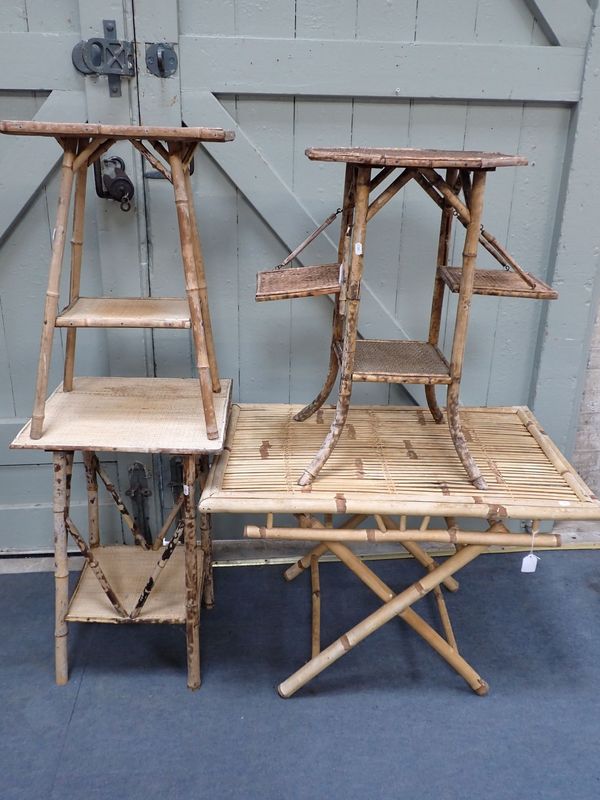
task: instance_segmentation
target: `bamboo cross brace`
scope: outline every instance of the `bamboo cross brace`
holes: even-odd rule
[[[117,141],[114,139],[107,139],[102,145],[97,148],[94,152],[87,160],[87,166],[88,168],[101,158],[113,145]]]
[[[367,222],[371,220],[408,182],[415,177],[416,170],[411,168],[407,168],[384,190],[379,194],[377,198],[370,203],[368,207],[367,218]]]
[[[284,573],[285,580],[289,582],[294,579],[310,566],[311,559],[313,555],[321,556],[327,549],[324,544],[320,544],[287,569]],[[353,516],[341,525],[348,529],[352,529],[361,524],[369,515],[358,514]],[[311,527],[318,521],[310,515],[296,515],[300,520],[301,526],[303,523],[303,519],[312,523],[306,527]],[[314,527],[320,527],[320,523]]]
[[[445,579],[461,569],[481,554],[485,549],[485,545],[471,545],[447,559],[444,563],[405,590],[399,593],[374,612],[344,634],[279,685],[278,692],[283,697],[288,697],[370,635],[431,591]],[[489,688],[481,678],[477,694],[486,694]]]
[[[171,557],[176,547],[181,541],[183,536],[184,528],[183,520],[180,519],[171,539],[161,555],[138,600],[130,616],[132,620],[138,617],[153,589],[156,585],[168,561]]]
[[[143,549],[149,549],[148,545],[137,524],[122,500],[115,486],[99,462],[96,462],[96,470],[106,489],[111,496],[118,510],[127,526],[130,530],[136,541]]]
[[[87,451],[83,451],[83,457],[85,470],[88,500],[87,506],[88,510],[88,531],[90,548],[96,547],[100,545],[99,524],[99,516],[98,493],[97,470],[98,459],[94,452]]]
[[[167,180],[172,183],[172,178],[170,173],[166,166],[139,140],[131,140],[131,143],[151,165]]]
[[[173,506],[166,518],[160,530],[157,534],[154,542],[152,546],[153,551],[161,548],[163,538],[180,511],[183,505],[183,494]]]
[[[392,166],[383,167],[370,181],[369,190],[371,193],[376,188],[392,174],[397,168]]]
[[[157,140],[151,140],[150,143],[154,149],[165,161],[165,162],[169,163],[169,152],[165,146],[161,142]]]
[[[102,589],[115,610],[121,617],[128,618],[128,615],[117,595],[114,591],[95,557],[92,549],[88,546],[70,517],[66,517],[66,525],[68,530],[98,581]]]
[[[108,141],[114,142],[114,140],[110,140],[109,137],[98,137],[93,139],[81,149],[81,143],[85,140],[78,140],[80,143],[79,151],[75,159],[73,166],[73,170],[76,172],[82,167],[87,166],[89,160],[96,152],[101,147]]]
[[[449,665],[453,667],[477,694],[482,695],[487,694],[489,688],[487,684],[471,666],[459,654],[455,642],[447,641],[415,611],[411,608],[407,608],[397,614],[405,622],[433,648]],[[383,581],[346,546],[339,543],[328,543],[328,549],[369,588],[385,603],[389,603],[397,596],[387,584]]]

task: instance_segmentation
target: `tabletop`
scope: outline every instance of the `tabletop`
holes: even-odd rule
[[[304,152],[310,160],[340,162],[376,166],[435,168],[459,168],[471,170],[488,169],[510,166],[525,166],[529,162],[524,156],[474,151],[439,150],[407,148],[340,147],[333,148],[309,148]]]
[[[188,142],[201,141],[232,141],[235,137],[235,133],[229,130],[207,127],[176,127],[154,126],[114,125],[87,123],[65,123],[19,120],[2,120],[0,124],[0,133],[15,135],[40,136],[47,136],[65,138],[108,138],[118,140],[151,140]]]

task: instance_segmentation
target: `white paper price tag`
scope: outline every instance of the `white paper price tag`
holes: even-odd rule
[[[356,242],[354,246],[355,253],[358,257],[359,256],[363,254],[363,250],[362,243],[360,242]]]
[[[536,571],[538,562],[540,560],[538,556],[533,553],[530,553],[523,558],[521,568],[521,572],[526,573],[532,573]]]
[[[184,484],[183,487],[183,492],[185,496],[189,496],[190,494],[190,489],[189,485]]]

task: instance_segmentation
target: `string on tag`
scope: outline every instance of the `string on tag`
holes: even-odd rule
[[[531,529],[531,543],[530,552],[522,559],[521,572],[526,573],[532,573],[536,571],[538,562],[541,559],[533,552],[535,537],[539,531],[539,521],[533,519]]]

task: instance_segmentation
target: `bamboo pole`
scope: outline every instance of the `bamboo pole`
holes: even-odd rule
[[[76,174],[76,181],[74,197],[73,228],[71,242],[71,258],[69,306],[79,298],[81,279],[81,269],[84,239],[85,207],[87,180],[87,167],[83,166]],[[70,327],[67,331],[63,383],[63,391],[68,392],[72,391],[77,329]]]
[[[136,543],[144,549],[149,549],[148,545],[135,520],[128,510],[121,498],[117,489],[100,463],[96,460],[96,471],[103,483],[106,489],[111,496],[123,520],[131,532],[135,539]]]
[[[184,528],[183,521],[179,521],[171,539],[161,555],[151,575],[147,581],[142,591],[130,616],[132,620],[136,619],[139,615],[152,591],[156,585],[168,561],[171,557],[176,547],[182,539]]]
[[[94,552],[87,544],[74,523],[69,516],[66,519],[66,526],[71,536],[77,545],[80,551],[88,563],[90,568],[93,572],[106,596],[119,616],[124,618],[128,618],[128,614],[117,595],[114,591],[95,557]]]
[[[477,694],[482,695],[486,694],[489,688],[487,684],[471,666],[459,655],[456,647],[447,642],[421,617],[411,608],[407,608],[397,614],[405,622],[433,648],[437,653],[449,663]],[[386,604],[396,597],[395,593],[370,569],[344,545],[337,543],[331,543],[331,551],[366,585]]]
[[[369,189],[370,193],[372,192],[395,171],[396,167],[388,166],[384,167],[371,179]],[[346,167],[350,166],[348,163]]]
[[[68,510],[66,495],[66,453],[61,451],[54,451],[53,456],[53,510],[55,567],[54,571],[55,599],[55,680],[58,685],[65,685],[68,680],[68,626],[65,618],[68,610],[69,603],[67,533],[65,520]]]
[[[97,150],[109,140],[109,137],[95,137],[90,140],[82,147],[80,143],[79,150],[76,156],[73,165],[73,170],[76,174],[82,167],[87,170],[88,159],[93,156],[96,150]],[[81,144],[84,140],[80,139],[79,141]]]
[[[88,528],[89,536],[89,543],[91,548],[98,547],[100,543],[100,535],[99,512],[98,498],[97,465],[98,461],[95,453],[88,451],[83,451],[83,457],[85,469],[87,490]]]
[[[187,682],[188,687],[193,690],[199,688],[201,683],[200,666],[200,578],[198,571],[196,532],[196,505],[195,500],[196,464],[194,455],[185,455],[183,459],[184,483],[184,503],[183,508],[185,564],[186,602],[186,642],[188,675]]]
[[[88,157],[87,162],[87,168],[91,167],[97,161],[115,144],[116,139],[108,139],[101,145]]]
[[[384,190],[378,196],[368,207],[367,218],[367,222],[371,220],[415,175],[416,171],[411,168],[407,168]]]
[[[163,163],[139,140],[132,139],[131,143],[135,149],[139,151],[144,158],[166,179],[172,184],[172,178],[170,173]]]
[[[74,174],[72,168],[75,155],[74,150],[76,142],[69,142],[64,152],[62,163],[56,221],[53,235],[52,252],[45,303],[35,395],[30,434],[32,439],[38,439],[42,436],[49,371],[55,325],[58,309],[61,271],[64,253],[70,200]]]
[[[300,559],[294,564],[289,567],[284,573],[285,580],[289,582],[297,577],[310,566],[310,560],[313,555],[318,555],[319,557],[324,554],[327,548],[321,543]],[[344,523],[344,527],[352,529],[367,519],[367,515],[355,515]]]
[[[183,496],[181,496],[174,505],[167,516],[160,530],[157,534],[154,542],[151,548],[156,551],[159,550],[162,545],[162,541],[183,505]]]
[[[327,374],[322,388],[315,399],[294,415],[294,420],[300,422],[304,421],[314,414],[324,404],[333,388],[339,369],[339,361],[336,348],[342,340],[343,330],[345,302],[345,288],[347,281],[349,266],[348,257],[349,249],[346,245],[351,236],[352,226],[352,218],[354,213],[356,169],[353,165],[346,164],[345,178],[342,202],[342,212],[338,245],[338,261],[341,266],[341,291],[334,299],[334,303],[332,323],[332,335],[330,347],[330,357]]]
[[[407,541],[403,541],[403,547],[423,566],[428,570],[435,568],[439,565],[431,556],[416,543]],[[375,515],[375,519],[381,532],[385,533],[390,529],[395,529],[396,527],[392,519],[386,516]],[[456,579],[450,577],[443,582],[448,590],[454,592],[458,590],[459,584]],[[399,527],[402,532],[406,532],[406,520],[404,520],[404,527]]]
[[[189,303],[192,331],[196,354],[196,362],[204,411],[207,435],[208,439],[217,439],[219,434],[214,405],[212,385],[212,377],[208,354],[200,294],[201,290],[198,284],[198,274],[196,266],[191,225],[189,201],[186,189],[184,173],[179,152],[174,149],[169,153],[169,157],[176,205],[187,298]]]
[[[311,579],[311,605],[312,609],[311,630],[311,657],[315,657],[320,651],[321,604],[320,593],[319,566],[319,555],[313,554],[310,561]]]
[[[465,237],[462,261],[462,272],[453,339],[450,369],[452,381],[447,390],[447,412],[449,429],[457,453],[471,481],[476,488],[482,490],[486,489],[487,485],[476,462],[470,453],[461,425],[459,413],[459,395],[471,302],[472,298],[481,218],[483,209],[486,172],[481,170],[474,172],[471,196],[470,220]]]
[[[448,558],[442,565],[396,596],[347,632],[278,686],[278,692],[283,697],[289,697],[313,678],[394,617],[411,606],[418,600],[427,594],[447,577],[455,573],[477,557],[485,550],[485,546],[477,546],[473,545]],[[478,693],[483,694],[487,692],[487,684],[480,686]]]
[[[298,480],[298,485],[303,486],[310,485],[328,459],[342,432],[347,418],[352,390],[352,376],[356,343],[361,281],[363,269],[363,254],[365,244],[371,167],[359,167],[357,171],[356,186],[356,201],[354,213],[353,244],[349,272],[346,285],[346,311],[343,332],[343,345],[340,382],[335,414],[329,432],[319,450]]]
[[[326,537],[328,541],[355,542],[437,542],[453,544],[480,545],[527,546],[531,541],[531,537],[527,534],[484,532],[436,530],[419,531],[411,530],[404,531],[392,530],[382,533],[375,529],[337,529],[329,530],[291,527],[281,528],[267,528],[247,524],[244,529],[244,536],[251,539],[319,541]],[[548,547],[561,547],[561,537],[556,534],[539,534],[536,538],[537,545]]]
[[[204,327],[206,346],[213,392],[218,394],[221,389],[209,307],[204,263],[194,203],[193,192],[189,170],[185,168],[184,173],[185,185],[189,206],[189,214],[193,251],[202,317],[202,323]]]

